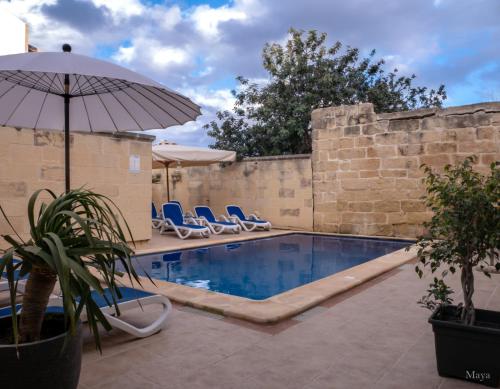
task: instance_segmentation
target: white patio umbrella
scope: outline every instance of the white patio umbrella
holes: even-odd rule
[[[80,132],[107,132],[155,129],[178,125],[194,120],[201,114],[200,107],[187,98],[148,78],[118,65],[88,57],[71,53],[71,47],[65,44],[61,53],[50,52],[28,53],[0,56],[0,126],[49,130],[60,130],[65,132],[65,165],[66,191],[70,190],[70,130]]]
[[[173,164],[184,166],[202,166],[220,162],[231,162],[236,160],[236,152],[232,151],[212,149],[208,148],[188,146],[184,146],[175,144],[165,144],[153,145],[152,151],[153,157],[153,168],[166,168],[167,198],[170,201],[170,193],[168,173],[169,166]]]

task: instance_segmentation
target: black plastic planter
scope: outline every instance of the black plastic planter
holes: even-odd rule
[[[440,306],[432,315],[428,321],[432,324],[435,337],[435,341],[438,375],[459,378],[493,387],[498,387],[500,375],[500,312],[476,309],[476,325],[468,326],[457,321],[457,306]]]
[[[81,367],[82,345],[82,327],[80,323],[75,336],[71,336],[63,349],[66,334],[64,330],[50,329],[51,334],[56,331],[61,334],[36,342],[20,344],[17,349],[19,353],[18,357],[15,345],[0,345],[0,388],[5,389],[77,389]],[[6,331],[11,325],[11,317],[0,319],[0,330]],[[43,326],[50,326],[61,327],[61,317],[45,321]]]

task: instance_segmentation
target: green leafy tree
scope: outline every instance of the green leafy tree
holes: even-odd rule
[[[419,263],[416,267],[417,274],[422,278],[425,268],[429,268],[432,273],[440,272],[441,277],[435,277],[428,294],[419,302],[430,308],[436,308],[435,300],[440,304],[452,302],[449,296],[452,292],[442,279],[448,274],[460,271],[464,302],[459,307],[460,319],[465,324],[474,325],[475,315],[473,300],[474,288],[474,267],[482,269],[485,275],[489,276],[489,271],[500,270],[499,254],[500,246],[500,162],[491,164],[489,176],[483,175],[473,169],[474,157],[469,157],[456,166],[446,166],[442,175],[433,171],[425,165],[427,194],[427,205],[433,212],[432,220],[424,224],[428,232],[417,241]]]
[[[389,112],[428,107],[440,107],[446,96],[444,86],[440,86],[437,90],[413,86],[414,76],[399,76],[397,69],[388,73],[384,72],[384,60],[375,60],[375,51],[371,52],[368,57],[362,58],[358,48],[347,47],[343,52],[341,43],[337,42],[330,47],[326,46],[327,35],[313,30],[307,32],[291,29],[289,41],[283,46],[279,44],[266,44],[263,50],[263,65],[268,74],[268,81],[263,87],[242,77],[237,78],[240,84],[238,91],[233,91],[236,101],[233,112],[226,111],[218,112],[217,119],[206,125],[209,135],[215,139],[212,148],[236,150],[240,157],[250,156],[310,153],[312,148],[310,117],[312,110],[323,107],[366,102],[373,102],[376,112]]]

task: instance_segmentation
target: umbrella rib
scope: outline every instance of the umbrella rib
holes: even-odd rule
[[[72,97],[74,94],[75,89],[78,85],[77,80],[77,78],[81,76],[78,74],[74,74],[75,82],[71,85],[71,89],[70,89],[69,93]]]
[[[198,110],[195,109],[187,104],[181,99],[178,98],[176,93],[165,90],[166,93],[172,98],[176,101],[198,114],[199,114]],[[151,90],[149,86],[144,88],[154,94],[158,97],[176,108],[187,116],[190,117],[185,111],[177,107],[176,107],[170,102],[166,100],[162,97],[155,93],[158,89],[158,88],[151,87]]]
[[[120,85],[116,85],[111,81],[113,80],[106,77],[100,77],[92,76],[93,81],[89,78],[87,81],[88,86],[87,86],[80,91],[82,95],[98,94],[105,93],[103,92],[109,93],[113,92],[103,81],[103,80],[112,85],[113,86],[117,86],[115,87],[119,90],[124,88]],[[96,88],[96,84],[100,84],[100,88]]]
[[[34,79],[35,72],[23,72],[23,73],[27,79],[28,78],[34,84],[32,84],[34,89],[41,90],[44,92],[47,90],[50,92],[50,87],[42,82],[42,80],[44,73],[40,73],[42,74],[37,78],[39,79]],[[45,89],[42,90],[42,88],[38,86],[38,84],[42,85]]]
[[[89,126],[90,132],[93,132],[92,124],[91,123],[90,118],[86,104],[84,96],[83,95],[81,96],[84,108],[86,113],[87,119]],[[80,89],[80,85],[79,83],[80,77],[84,77],[85,81],[86,80],[84,76],[77,76],[79,77],[75,77],[76,81],[76,82],[79,86],[79,90]]]
[[[4,97],[8,92],[17,86],[17,84],[13,84],[9,81],[7,80],[3,80],[12,84],[11,85],[0,97],[0,99]]]
[[[52,92],[51,91],[51,87],[56,76],[56,73],[52,73],[53,75],[52,79],[50,78],[48,73],[42,73],[42,77],[40,78],[44,78],[44,86],[46,87],[46,91],[45,92],[52,94],[56,94]]]
[[[45,92],[45,94],[44,98],[40,107],[40,109],[35,122],[34,129],[37,129],[39,120],[44,106],[47,98],[49,94],[49,92]]]
[[[100,96],[100,94],[96,94],[107,113],[115,128],[115,131],[118,131],[118,128],[114,120],[109,111],[107,106]],[[111,93],[102,83],[99,79],[97,79],[101,84],[102,87],[109,93]]]
[[[91,80],[92,78],[96,79],[96,77],[92,76],[87,78],[86,79],[86,84],[87,84],[84,88],[80,90],[80,94],[82,95],[86,95],[97,94],[96,90],[94,87],[94,86],[96,82]]]
[[[57,79],[57,82],[58,80],[61,88],[61,92],[64,92],[65,88],[64,90],[64,83],[61,79],[60,77],[61,75],[60,73],[56,73],[56,78],[55,76],[54,80]],[[51,84],[51,85],[52,86],[54,83]]]
[[[37,118],[35,124],[35,129],[37,128],[39,119],[40,119],[41,114],[47,98],[49,94],[49,91],[46,91],[45,94],[43,101],[40,107],[39,114],[38,112]],[[47,77],[49,76],[45,73],[43,73],[42,77],[47,76]],[[53,80],[56,76],[56,74],[54,73]]]
[[[8,81],[15,82],[19,85],[24,87],[31,88],[44,91],[46,90],[38,86],[39,82],[43,87],[48,88],[48,85],[45,85],[42,83],[40,81],[43,75],[43,73],[36,79],[34,78],[35,72],[16,71],[18,72],[9,72],[10,74]]]
[[[81,85],[78,80],[78,87],[79,92],[78,95],[82,95],[83,97],[84,93],[81,91],[85,90],[86,86],[89,82],[88,78],[86,76],[78,75],[78,79],[79,81],[83,76],[84,80],[84,81]]]
[[[148,115],[158,124],[158,127],[162,128],[163,126],[161,122],[157,119],[147,110],[132,96],[129,94],[127,90],[129,88],[125,88],[121,90],[123,92],[140,107]]]
[[[127,108],[118,98],[114,93],[110,93],[110,94],[120,105],[130,117],[136,124],[139,129],[142,129],[142,127],[139,123]]]
[[[8,122],[10,120],[27,96],[33,89],[26,87],[27,91],[21,99],[15,106],[10,114],[4,123],[6,125]]]
[[[173,119],[179,124],[183,124],[183,123],[176,119],[173,115],[168,112],[163,108],[155,102],[150,98],[145,95],[141,91],[137,90],[135,86],[139,84],[132,84],[131,83],[130,88],[138,93],[143,97],[148,100],[154,105]]]
[[[96,95],[102,93],[102,91],[101,91],[95,87],[98,82],[99,82],[99,78],[94,76],[91,78],[95,79],[93,81],[89,78],[87,82],[88,86],[81,91],[83,96],[83,94],[88,95]]]

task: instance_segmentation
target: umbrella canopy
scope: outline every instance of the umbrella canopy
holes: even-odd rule
[[[201,166],[221,162],[231,162],[236,160],[236,152],[233,151],[219,150],[200,147],[184,146],[166,143],[153,146],[153,168],[166,168],[167,201],[170,201],[170,190],[168,169],[171,164],[179,164],[185,167],[188,166]]]
[[[183,166],[195,166],[206,165],[219,162],[231,162],[236,160],[236,152],[232,151],[220,150],[198,147],[184,146],[172,144],[153,145],[153,168],[159,168],[163,167],[167,164],[179,163]]]
[[[90,132],[109,132],[154,129],[183,124],[201,115],[200,107],[187,98],[146,77],[132,71],[111,63],[71,53],[70,45],[63,45],[63,53],[29,53],[0,56],[0,126],[6,126],[50,130],[65,130],[65,140],[66,191],[70,189],[69,131]]]
[[[64,130],[64,96],[69,95],[71,102],[69,113],[70,118],[69,125],[72,130],[83,132],[108,132],[164,128],[185,123],[196,118],[200,113],[200,108],[187,98],[144,76],[115,64],[72,53],[39,52],[0,56],[0,125],[26,128],[50,130]],[[66,89],[65,77],[69,83]]]

